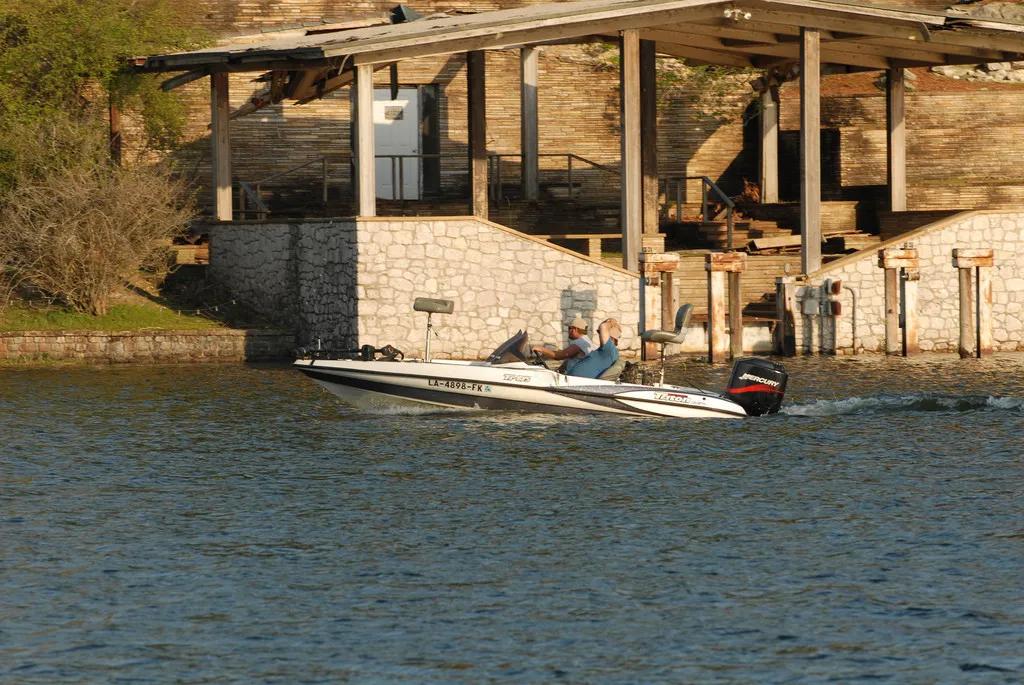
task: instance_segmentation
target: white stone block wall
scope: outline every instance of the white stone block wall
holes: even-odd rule
[[[325,347],[351,350],[363,344],[394,345],[411,357],[423,355],[426,314],[411,310],[416,296],[455,300],[454,314],[433,316],[436,335],[430,346],[434,358],[483,358],[520,328],[528,331],[532,343],[568,344],[566,324],[580,314],[593,328],[606,317],[616,317],[624,327],[620,348],[630,355],[638,354],[639,283],[637,275],[593,260],[489,222],[471,218],[388,218],[289,223],[223,224],[211,228],[211,274],[251,307],[297,329],[300,344],[309,344],[319,337]]]
[[[1024,349],[1024,213],[990,212],[977,211],[964,213],[922,228],[883,244],[877,248],[843,258],[810,275],[805,284],[797,288],[797,302],[819,298],[825,279],[842,280],[842,293],[834,298],[843,304],[840,317],[797,315],[796,342],[798,352],[835,352],[841,354],[885,351],[884,272],[878,265],[878,248],[906,246],[918,249],[921,275],[918,287],[918,307],[919,345],[922,352],[956,352],[959,339],[959,299],[958,270],[952,266],[952,251],[957,248],[974,249],[993,249],[995,266],[991,269],[993,296],[993,351],[1012,351]]]
[[[432,316],[437,335],[431,342],[431,355],[438,358],[482,358],[520,329],[528,330],[532,344],[549,343],[560,347],[568,344],[566,324],[579,314],[588,322],[594,335],[599,321],[615,316],[624,327],[620,348],[636,355],[638,351],[639,280],[636,274],[612,267],[489,222],[471,218],[381,218],[359,220],[358,242],[359,258],[359,339],[361,344],[392,344],[411,355],[423,355],[426,314],[411,310],[416,296],[454,300],[454,314]]]

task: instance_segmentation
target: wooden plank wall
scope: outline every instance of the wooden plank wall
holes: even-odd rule
[[[907,94],[908,200],[910,209],[935,209],[972,202],[1018,202],[1024,195],[1024,128],[1024,88],[949,94]],[[539,57],[539,145],[541,152],[572,152],[617,169],[619,161],[618,74],[610,63],[600,70],[578,47],[546,47]],[[327,154],[339,160],[329,168],[332,193],[349,189],[349,89],[345,88],[306,105],[278,104],[231,123],[232,167],[234,178],[252,182]],[[694,114],[694,94],[681,86],[660,94],[658,140],[659,171],[662,176],[708,175],[732,194],[740,192],[744,179],[757,180],[757,139],[749,135],[746,147],[741,117],[751,98],[743,81],[720,107],[721,117]],[[885,184],[885,107],[882,92],[866,96],[825,98],[822,104],[824,193],[827,200],[831,189]],[[197,21],[218,35],[236,35],[289,26],[387,15],[395,0],[356,0],[344,4],[331,0],[199,0],[204,11]],[[465,63],[461,55],[402,62],[398,74],[402,85],[440,84],[442,174],[446,191],[465,188],[467,129]],[[519,152],[519,51],[488,53],[488,151],[513,154]],[[202,79],[179,90],[190,108],[187,138],[193,143],[175,156],[205,184],[210,177],[208,83]],[[426,0],[414,6],[420,13],[453,8],[488,10],[537,4],[541,0]],[[780,98],[780,128],[784,140],[799,130],[798,98],[790,83]],[[235,109],[264,86],[251,81],[255,74],[232,74],[229,97]],[[140,123],[124,117],[125,158],[131,160],[141,147]],[[314,165],[289,178],[311,184],[319,182],[320,166]],[[947,4],[930,0],[911,0],[899,4],[920,9],[943,9]],[[617,178],[592,171],[591,176],[611,184],[608,200],[617,200]],[[683,202],[699,202],[699,184],[690,182]],[[564,160],[541,159],[541,169],[564,168]],[[208,185],[200,192],[199,203],[210,205]],[[510,159],[506,172],[518,175],[518,162]],[[387,70],[376,75],[379,86],[387,85]],[[966,179],[971,185],[949,184],[951,178]],[[782,169],[796,168],[782,159]]]

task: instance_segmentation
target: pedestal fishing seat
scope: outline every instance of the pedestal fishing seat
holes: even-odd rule
[[[432,323],[431,318],[433,313],[444,314],[451,314],[454,310],[454,302],[450,300],[438,299],[421,297],[417,297],[414,301],[413,306],[414,311],[425,312],[428,314],[426,329],[426,335],[424,361],[430,362],[430,336],[432,329]]]
[[[641,336],[642,341],[658,344],[661,348],[660,359],[660,384],[664,384],[664,371],[665,345],[682,343],[686,335],[686,328],[693,309],[692,305],[686,304],[678,308],[675,320],[675,331],[657,330],[648,330],[643,332]]]

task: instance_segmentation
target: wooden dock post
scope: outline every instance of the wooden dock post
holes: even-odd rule
[[[639,265],[641,273],[641,308],[643,312],[640,323],[640,334],[647,330],[646,301],[646,286],[661,286],[661,327],[665,330],[673,330],[678,298],[673,275],[678,269],[679,255],[674,253],[661,253],[644,251],[639,254]],[[659,353],[656,343],[643,343],[642,356],[643,360],[656,358]]]
[[[794,277],[790,276],[776,278],[777,321],[773,333],[773,353],[782,356],[795,356],[796,352],[795,338],[796,330],[795,319],[797,286]]]
[[[705,266],[708,273],[708,336],[709,348],[708,359],[709,363],[725,362],[730,351],[734,357],[742,355],[742,344],[743,328],[741,310],[740,274],[745,270],[746,254],[741,252],[706,253]],[[735,317],[730,322],[730,341],[726,342],[725,313],[726,273],[730,274],[729,283],[729,305],[730,315]]]
[[[878,251],[879,266],[885,270],[884,291],[886,320],[885,325],[885,349],[887,355],[900,355],[907,356],[918,353],[916,308],[917,304],[916,289],[919,277],[919,259],[917,250],[912,248],[887,248]],[[913,281],[912,289],[912,302],[905,296],[903,300],[904,318],[904,329],[902,338],[900,334],[900,269],[918,275]],[[913,304],[914,312],[910,311],[909,304]]]
[[[990,269],[994,264],[994,254],[992,249],[968,249],[958,248],[953,250],[953,266],[959,270],[960,337],[959,342],[959,353],[961,358],[977,356],[979,358],[992,352],[992,290]],[[975,297],[972,299],[972,270],[976,270],[976,282]],[[976,317],[972,317],[972,305],[975,305]]]
[[[920,269],[905,268],[903,272],[902,285],[903,321],[902,352],[905,357],[918,355],[920,351],[918,340],[918,318],[917,314],[918,302],[918,284],[920,280]]]

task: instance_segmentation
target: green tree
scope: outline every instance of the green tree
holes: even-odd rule
[[[196,0],[0,0],[0,297],[24,284],[57,297],[75,309],[101,314],[107,309],[111,293],[140,268],[160,260],[159,246],[178,234],[192,214],[189,192],[167,169],[151,166],[123,170],[111,164],[106,143],[107,103],[141,114],[151,143],[171,141],[185,120],[174,96],[162,92],[155,77],[138,75],[131,66],[131,57],[193,48],[202,44],[188,24]]]
[[[173,140],[183,124],[183,109],[172,95],[161,92],[154,77],[137,75],[131,68],[130,59],[135,56],[195,48],[203,42],[190,27],[189,17],[194,15],[194,0],[0,0],[0,190],[11,187],[17,168],[25,162],[19,142],[27,131],[59,117],[101,125],[108,99],[125,109],[138,111],[143,117],[151,140]]]

